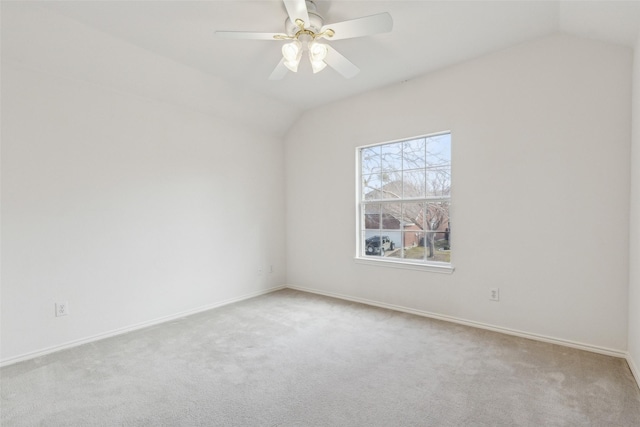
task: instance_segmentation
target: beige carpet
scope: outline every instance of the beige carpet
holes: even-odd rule
[[[640,393],[624,360],[290,290],[284,290],[165,324],[2,368],[0,372],[3,426],[468,426],[640,426]]]

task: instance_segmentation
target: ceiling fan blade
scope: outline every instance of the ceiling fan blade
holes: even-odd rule
[[[269,80],[280,80],[287,74],[288,70],[288,69],[284,64],[285,60],[286,59],[282,58],[271,74],[269,78]]]
[[[291,22],[295,23],[297,19],[302,20],[308,26],[310,22],[308,12],[305,0],[284,0],[284,4]]]
[[[328,49],[328,52],[324,62],[346,78],[348,79],[353,77],[359,73],[359,68],[330,46],[327,45]]]
[[[393,21],[391,15],[387,12],[332,24],[324,25],[321,30],[321,33],[329,29],[333,30],[335,33],[332,37],[328,37],[329,40],[336,40],[359,37],[381,33],[390,32],[393,27]]]
[[[215,35],[227,38],[236,39],[243,39],[266,40],[283,40],[278,36],[285,36],[284,34],[272,33],[246,32],[238,31],[216,31]]]

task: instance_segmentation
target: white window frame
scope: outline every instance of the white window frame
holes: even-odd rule
[[[410,202],[422,202],[448,200],[450,208],[449,214],[451,218],[452,208],[452,197],[450,193],[448,196],[426,196],[423,198],[409,198],[391,199],[387,201],[378,200],[367,202],[363,200],[362,190],[362,151],[368,148],[425,138],[435,137],[448,134],[452,135],[451,131],[440,132],[422,135],[356,147],[355,153],[356,163],[356,243],[356,254],[354,259],[356,263],[385,267],[444,273],[451,274],[455,269],[452,258],[449,263],[445,262],[422,260],[414,260],[399,258],[394,258],[365,256],[363,250],[363,210],[365,205],[377,203],[383,204],[387,203]],[[449,239],[453,238],[450,234]],[[451,246],[455,247],[452,242]]]

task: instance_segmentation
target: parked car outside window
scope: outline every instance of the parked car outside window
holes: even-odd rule
[[[393,241],[390,240],[389,236],[378,236],[369,237],[365,242],[366,254],[369,255],[377,255],[384,256],[386,251],[391,251],[395,249],[395,245]]]

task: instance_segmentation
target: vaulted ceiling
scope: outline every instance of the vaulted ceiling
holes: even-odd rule
[[[434,1],[414,0],[373,1],[315,0],[317,8],[327,24],[389,11],[394,21],[393,32],[361,38],[331,41],[331,45],[360,68],[361,72],[353,79],[346,79],[328,68],[314,76],[307,61],[302,61],[299,73],[289,73],[280,81],[268,80],[269,75],[281,58],[282,41],[260,40],[234,40],[217,37],[214,31],[223,30],[282,32],[287,13],[281,0],[185,1],[51,1],[38,3],[39,7],[71,19],[120,40],[212,76],[231,85],[273,100],[299,111],[319,106],[365,91],[410,79],[438,69],[533,39],[561,32],[634,48],[640,23],[640,1]]]

